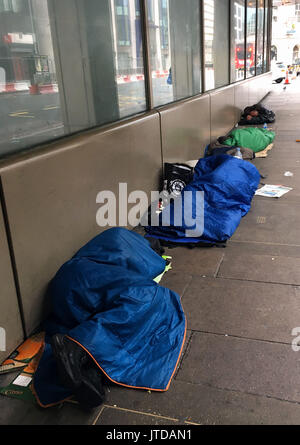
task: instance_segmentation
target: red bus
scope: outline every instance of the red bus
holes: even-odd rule
[[[235,50],[235,65],[236,69],[244,69],[245,65],[245,57],[244,44],[237,44]],[[246,63],[248,68],[251,68],[255,66],[255,44],[253,43],[248,43],[247,46]]]

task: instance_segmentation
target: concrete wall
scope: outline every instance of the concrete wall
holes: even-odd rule
[[[255,104],[261,100],[270,90],[272,81],[270,73],[250,79],[222,88],[200,96],[160,108],[162,141],[163,162],[181,162],[198,159],[203,156],[206,145],[215,139],[228,133],[238,121],[242,112],[246,106]]]
[[[12,269],[10,253],[6,236],[6,232],[2,210],[0,205],[0,281],[1,285],[0,300],[0,364],[23,340],[23,334],[16,291]]]
[[[0,171],[11,239],[22,302],[27,335],[33,331],[48,312],[49,304],[45,295],[48,284],[60,266],[67,260],[84,244],[102,230],[95,223],[98,206],[96,202],[97,194],[104,189],[118,193],[118,183],[127,182],[129,191],[142,190],[150,194],[151,190],[157,190],[163,162],[183,161],[200,158],[203,154],[205,146],[213,139],[226,133],[236,124],[243,108],[260,100],[270,90],[271,78],[268,74],[206,94],[163,107],[150,113],[103,128],[83,133],[79,136],[70,137],[37,150],[10,159],[0,164]],[[0,260],[3,264],[0,271],[6,281],[1,294],[2,311],[0,321],[11,333],[9,350],[18,345],[22,336],[18,314],[18,308],[4,226],[0,214],[1,252]]]

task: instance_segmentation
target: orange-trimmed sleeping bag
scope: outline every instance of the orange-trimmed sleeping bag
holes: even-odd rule
[[[170,290],[162,287],[152,280],[165,270],[166,262],[150,246],[149,242],[140,235],[121,228],[115,228],[106,231],[91,241],[60,269],[50,285],[49,292],[52,302],[52,315],[45,325],[47,336],[44,353],[34,378],[34,391],[39,403],[44,407],[53,405],[66,399],[72,395],[68,389],[61,385],[58,374],[56,362],[51,350],[50,339],[54,334],[61,333],[66,335],[83,348],[94,360],[101,372],[114,382],[128,387],[161,391],[167,390],[176,368],[184,344],[186,323],[179,296]]]

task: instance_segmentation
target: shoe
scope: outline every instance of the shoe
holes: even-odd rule
[[[57,363],[60,378],[64,386],[73,391],[77,389],[81,385],[82,381],[81,368],[83,364],[87,359],[85,351],[78,345],[69,339],[65,336],[60,334],[57,334],[51,338],[51,344],[53,353]]]
[[[58,334],[52,337],[51,342],[52,350],[57,363],[58,371],[61,382],[65,387],[72,391],[79,403],[85,408],[90,409],[101,405],[105,400],[104,377],[102,372],[88,355],[84,349],[64,335]]]

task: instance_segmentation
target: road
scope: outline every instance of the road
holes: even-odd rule
[[[0,134],[0,154],[14,152],[35,144],[57,137],[64,135],[62,120],[59,93],[40,95],[31,95],[27,93],[18,92],[20,93],[1,94],[0,99],[0,117],[1,121]]]
[[[29,92],[20,92],[0,95],[0,117],[1,121],[0,134],[0,155],[16,152],[46,141],[63,136],[65,132],[59,93],[44,94],[38,95],[30,95]],[[146,110],[144,81],[139,81],[121,85],[118,85],[120,119]],[[159,99],[156,105],[171,102],[173,99],[173,91],[172,86],[168,85],[165,78],[160,79],[154,79],[153,86],[155,96]]]

